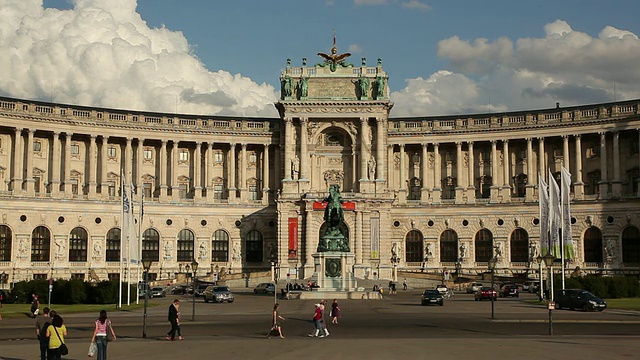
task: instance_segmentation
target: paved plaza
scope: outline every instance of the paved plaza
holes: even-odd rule
[[[181,298],[183,341],[166,341],[163,336],[169,328],[166,318],[167,308],[173,298],[153,299],[148,312],[147,339],[142,338],[142,310],[109,313],[119,338],[109,345],[109,359],[181,359],[185,358],[266,359],[376,359],[380,358],[445,359],[568,359],[580,354],[581,359],[637,359],[637,344],[640,339],[640,313],[627,311],[607,310],[603,312],[553,311],[554,337],[548,336],[548,313],[546,309],[521,301],[533,295],[525,294],[519,299],[500,299],[494,303],[495,319],[491,319],[491,305],[489,301],[475,302],[472,295],[460,294],[445,301],[445,306],[420,306],[420,291],[401,291],[395,296],[387,296],[382,300],[339,300],[343,315],[338,325],[328,324],[331,335],[326,338],[309,338],[314,300],[280,300],[285,339],[266,339],[274,297],[238,292],[233,304],[206,304],[197,298],[194,321],[191,299]],[[0,359],[38,359],[38,348],[33,331],[34,320],[25,318],[0,320]],[[69,359],[85,358],[93,329],[91,325],[97,314],[63,314],[68,331]]]

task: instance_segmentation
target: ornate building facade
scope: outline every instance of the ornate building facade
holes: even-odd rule
[[[151,278],[172,279],[195,258],[200,265],[198,274],[224,272],[235,273],[280,268],[280,278],[305,279],[313,274],[313,258],[324,223],[322,202],[330,185],[339,184],[345,203],[345,231],[349,234],[352,272],[358,278],[391,278],[395,269],[441,273],[445,268],[473,274],[486,271],[488,260],[497,256],[499,272],[517,274],[537,268],[534,260],[540,250],[538,195],[539,174],[558,176],[563,166],[571,172],[572,235],[577,255],[566,267],[580,266],[584,272],[637,274],[640,267],[640,170],[640,100],[495,114],[401,118],[389,117],[393,105],[389,100],[388,77],[379,59],[375,66],[347,64],[335,51],[320,65],[287,66],[281,75],[282,97],[276,104],[280,118],[252,118],[169,114],[86,107],[0,97],[0,277],[5,288],[12,282],[35,278],[87,278],[94,272],[100,279],[118,278],[123,245],[121,238],[121,181],[134,184],[136,208],[145,194],[144,217],[139,222],[143,258],[153,260]]]

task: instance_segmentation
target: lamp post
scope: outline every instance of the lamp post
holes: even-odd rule
[[[142,260],[144,272],[144,297],[143,328],[143,332],[142,337],[145,338],[147,337],[146,329],[147,323],[147,315],[148,297],[149,293],[148,288],[148,274],[153,261],[146,259]]]
[[[274,268],[274,303],[277,303],[277,284],[279,276],[280,264],[276,262],[275,261]]]
[[[195,319],[195,307],[196,287],[195,289],[196,281],[196,274],[199,263],[194,258],[192,262],[191,263],[191,267],[193,270],[192,280],[193,286],[192,284],[193,290],[193,298],[192,315],[192,319],[190,320],[194,321]]]
[[[488,261],[488,267],[491,272],[491,291],[490,295],[491,299],[491,318],[493,321],[494,317],[494,308],[495,296],[498,294],[494,295],[495,291],[494,286],[494,271],[496,266],[497,260],[495,257]]]
[[[539,254],[535,259],[535,260],[539,267],[539,282],[538,293],[539,301],[543,301],[543,291],[542,293],[543,285],[543,275],[542,271],[543,261],[543,257]]]
[[[549,298],[548,304],[549,326],[549,335],[553,335],[553,326],[552,311],[555,306],[554,300],[553,277],[553,264],[555,257],[549,253],[543,257],[545,265],[549,268],[549,282],[550,286],[548,300]]]

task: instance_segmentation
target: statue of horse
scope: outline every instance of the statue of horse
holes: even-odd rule
[[[339,186],[334,184],[329,188],[329,196],[323,200],[327,203],[324,214],[324,219],[327,225],[325,233],[321,236],[318,248],[318,252],[331,251],[335,251],[350,252],[349,247],[348,240],[345,235],[341,230],[340,227],[344,221],[344,214],[342,206],[342,198],[339,190]]]

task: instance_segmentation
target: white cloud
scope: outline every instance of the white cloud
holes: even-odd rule
[[[352,44],[348,46],[348,51],[353,54],[361,53],[364,50],[357,44]]]
[[[426,4],[416,0],[411,0],[407,2],[402,2],[401,6],[404,8],[413,10],[424,11],[428,11],[432,8],[430,6]]]
[[[541,38],[524,38],[513,40],[503,37],[493,41],[481,38],[470,41],[461,39],[456,36],[440,41],[438,45],[438,55],[449,63],[450,72],[439,71],[426,79],[421,77],[407,80],[407,87],[390,95],[395,104],[392,116],[459,114],[457,113],[484,111],[488,109],[517,110],[552,107],[558,102],[563,106],[612,101],[614,97],[612,88],[616,87],[616,98],[620,100],[640,97],[640,66],[637,61],[640,56],[640,41],[635,33],[606,26],[597,37],[572,29],[568,23],[560,19],[544,26],[545,36]]]
[[[73,10],[44,9],[41,0],[0,1],[0,67],[5,75],[0,78],[0,91],[3,95],[83,105],[168,112],[177,110],[182,113],[277,116],[272,103],[277,99],[276,90],[270,85],[257,84],[248,78],[221,70],[213,72],[206,69],[200,60],[190,52],[190,45],[182,33],[164,28],[151,29],[136,11],[136,0],[75,0]]]

